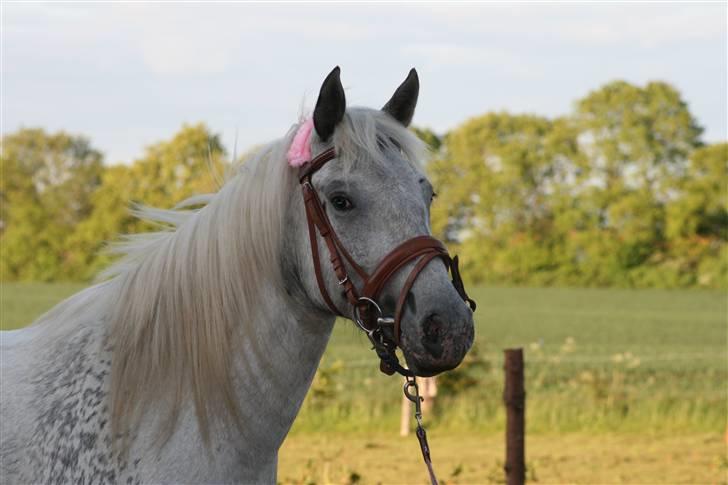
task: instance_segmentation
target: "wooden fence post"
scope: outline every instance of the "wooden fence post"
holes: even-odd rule
[[[506,484],[511,485],[523,485],[525,481],[525,396],[523,352],[521,348],[505,350],[505,376],[504,399],[507,417],[506,428],[506,459],[504,468],[506,477]]]

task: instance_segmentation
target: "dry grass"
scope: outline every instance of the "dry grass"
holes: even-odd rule
[[[728,458],[722,433],[680,436],[602,435],[569,434],[565,435],[537,435],[527,438],[528,482],[533,483],[628,484],[728,484]],[[422,484],[429,483],[416,438],[382,434],[369,436],[318,434],[296,434],[289,437],[284,444],[279,458],[279,482],[289,484],[345,484],[349,483]],[[503,483],[504,439],[500,435],[476,436],[438,435],[432,432],[429,437],[436,472],[443,484],[470,484]]]

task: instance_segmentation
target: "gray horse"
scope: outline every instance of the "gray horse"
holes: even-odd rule
[[[277,453],[299,410],[331,334],[336,317],[317,282],[298,172],[286,160],[303,122],[245,162],[218,193],[189,200],[190,205],[173,210],[141,209],[142,217],[168,225],[170,230],[129,237],[119,246],[125,255],[102,282],[70,297],[25,329],[1,333],[0,482],[5,483],[231,483],[276,483]],[[334,146],[337,156],[315,174],[315,190],[342,245],[365,271],[372,271],[384,256],[406,239],[430,234],[429,213],[433,190],[418,163],[424,154],[423,144],[406,129],[414,112],[420,86],[414,69],[382,110],[346,107],[338,67],[324,80],[313,115],[313,129],[305,141],[313,157]],[[432,261],[423,268],[410,290],[402,320],[400,345],[409,369],[417,375],[433,375],[457,366],[473,342],[472,313],[449,278],[446,266]],[[335,306],[348,319],[354,316],[331,266],[322,264],[322,283]],[[406,270],[390,278],[378,301],[385,313],[391,312],[406,277]],[[321,236],[317,235],[323,263],[330,255]]]

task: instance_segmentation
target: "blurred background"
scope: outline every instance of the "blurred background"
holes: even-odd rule
[[[478,302],[476,344],[461,368],[441,377],[427,421],[435,466],[444,483],[482,483],[503,481],[502,348],[524,346],[526,358],[528,480],[551,483],[727,483],[726,423],[728,404],[728,251],[727,3],[416,4],[2,4],[1,46],[0,329],[20,328],[65,297],[86,286],[111,260],[102,249],[119,235],[152,229],[128,215],[131,202],[167,208],[193,194],[215,191],[228,166],[284,132],[314,105],[322,79],[339,64],[349,105],[382,106],[413,66],[418,69],[422,87],[413,130],[432,148],[425,166],[438,194],[433,207],[433,231],[461,256],[463,274]],[[279,479],[285,483],[426,483],[415,438],[400,438],[400,383],[379,374],[365,339],[349,323],[340,322],[299,417],[281,452]]]

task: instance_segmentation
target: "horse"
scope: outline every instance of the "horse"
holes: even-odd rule
[[[60,303],[27,328],[0,333],[0,475],[3,483],[276,483],[277,453],[301,406],[339,315],[360,325],[378,349],[384,370],[428,377],[458,366],[473,342],[473,317],[455,266],[443,246],[430,235],[429,211],[434,192],[420,164],[427,149],[407,127],[414,115],[420,84],[414,68],[382,109],[347,107],[338,66],[324,80],[311,118],[297,121],[283,137],[269,144],[239,166],[215,194],[194,197],[172,210],[138,208],[139,216],[163,225],[158,232],[128,236],[119,243],[120,258],[96,284]],[[394,342],[400,347],[408,369],[392,360]],[[376,280],[377,291],[362,294],[361,288]]]

